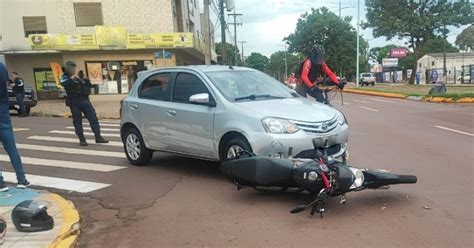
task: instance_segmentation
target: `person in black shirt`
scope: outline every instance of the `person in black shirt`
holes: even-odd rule
[[[89,99],[90,91],[93,86],[88,78],[84,74],[82,71],[77,72],[75,63],[71,61],[68,61],[65,66],[65,71],[60,80],[61,84],[66,90],[68,106],[70,107],[73,120],[73,124],[81,146],[86,146],[88,145],[84,135],[82,121],[82,113],[84,113],[85,117],[89,120],[90,126],[95,136],[96,143],[107,143],[109,142],[100,135],[100,125],[94,108]]]
[[[24,79],[20,78],[18,73],[13,71],[12,75],[11,86],[13,87],[12,89],[15,96],[18,104],[19,106],[19,117],[26,117],[26,110],[24,102],[25,93],[24,86]]]

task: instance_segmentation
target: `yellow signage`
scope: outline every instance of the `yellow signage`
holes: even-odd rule
[[[61,65],[57,63],[51,62],[50,64],[50,68],[51,67],[54,79],[58,88],[62,88],[61,84],[60,83],[60,78],[61,78],[63,73]]]
[[[96,50],[119,49],[155,49],[178,48],[193,48],[194,44],[193,33],[156,33],[152,34],[132,33],[128,33],[126,27],[116,26],[95,26],[95,34],[85,35],[48,34],[35,34],[29,35],[30,44],[33,50]],[[196,45],[198,50],[201,45],[199,41]]]
[[[132,49],[137,49],[176,48],[193,48],[193,33],[177,33],[145,34],[129,33],[128,35],[127,48]]]
[[[117,26],[116,27],[112,26],[96,26],[95,28],[96,32],[96,36],[98,45],[99,45],[99,49],[121,49],[126,48],[127,44],[127,30],[125,27]]]
[[[50,49],[57,50],[86,50],[97,49],[97,43],[94,35],[76,35],[54,34],[33,34],[29,35],[29,39],[32,49],[37,50],[46,50]]]

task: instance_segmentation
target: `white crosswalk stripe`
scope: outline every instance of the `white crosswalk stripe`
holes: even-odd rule
[[[123,152],[119,152],[101,151],[87,149],[67,148],[63,147],[47,146],[34,145],[26,144],[16,144],[17,148],[21,149],[51,152],[69,154],[85,155],[92,156],[110,157],[121,158],[126,158],[125,154]]]
[[[51,130],[53,131],[49,131],[49,133],[58,134],[76,135],[77,134],[73,131],[69,131],[55,130]],[[100,134],[104,137],[120,137],[120,134],[119,134],[102,133]],[[87,136],[94,136],[94,133],[90,132],[84,132],[84,135]]]
[[[78,139],[76,138],[66,138],[62,137],[46,136],[42,136],[34,135],[36,136],[31,136],[26,139],[33,140],[42,141],[55,142],[74,143],[78,144]],[[92,145],[110,146],[119,147],[123,147],[123,143],[121,142],[113,141],[109,141],[109,143],[105,144],[97,144],[93,143]]]
[[[88,193],[97,190],[105,188],[111,186],[111,184],[99,183],[87,181],[70,179],[61,178],[44,176],[34,175],[27,174],[26,176],[33,186],[38,186],[45,187],[77,192],[82,193]],[[6,182],[16,183],[16,177],[15,173],[9,172],[2,172],[4,178]]]
[[[100,123],[101,128],[102,126],[107,127],[120,127],[120,124],[114,123]],[[88,122],[84,122],[83,125],[91,126],[90,125]]]
[[[92,163],[78,162],[59,160],[47,159],[34,158],[30,157],[22,156],[22,162],[25,164],[36,165],[41,166],[54,167],[72,169],[85,170],[103,172],[109,172],[119,170],[127,167],[121,166],[109,165],[96,163]],[[10,162],[9,156],[0,154],[0,161]]]
[[[120,132],[120,129],[116,128],[102,128],[101,126],[100,130],[103,131],[118,132]],[[72,126],[68,126],[70,127],[66,127],[66,129],[70,129],[74,130],[75,128]],[[89,127],[88,129],[90,129]]]
[[[27,178],[31,182],[33,187],[36,186],[86,193],[105,188],[112,185],[105,182],[99,182],[103,175],[99,173],[109,173],[127,168],[126,156],[122,149],[123,145],[120,141],[111,141],[106,144],[94,144],[93,136],[89,147],[80,147],[78,144],[79,141],[77,137],[66,137],[72,135],[76,136],[72,126],[66,126],[64,129],[50,130],[48,135],[34,135],[18,140],[17,147],[21,151],[23,164],[24,162],[27,173],[30,168],[34,168],[35,174],[27,174]],[[106,126],[100,130],[106,132],[101,135],[107,137],[120,138],[119,121],[110,120],[101,122],[101,126]],[[12,183],[16,183],[16,177],[14,172],[2,172],[6,182]],[[2,150],[0,150],[0,165],[10,164],[10,157]],[[63,146],[68,143],[74,143],[78,147],[70,147]],[[94,135],[90,130],[83,134],[89,137]],[[65,170],[76,170],[72,173],[68,173],[60,174]],[[51,176],[48,172],[52,170],[55,175],[60,175],[59,177]],[[90,173],[84,172],[94,172],[94,179],[89,178]],[[68,178],[62,175],[70,175],[74,175],[74,179]],[[85,130],[90,129],[90,125],[85,124]],[[34,154],[41,154],[41,158],[36,157]],[[36,141],[33,145],[29,141]],[[86,160],[80,159],[83,157],[88,159]]]

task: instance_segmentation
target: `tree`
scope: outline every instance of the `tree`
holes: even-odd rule
[[[462,50],[466,50],[470,49],[473,50],[474,48],[474,25],[470,25],[470,26],[464,29],[456,38],[455,44]]]
[[[246,61],[245,61],[248,67],[253,68],[259,70],[263,72],[266,70],[269,63],[269,59],[265,56],[259,53],[252,52],[249,57],[246,58]]]
[[[446,43],[446,52],[459,52],[459,49],[454,46],[450,43],[444,38],[440,36],[435,36],[427,39],[424,43],[422,48],[421,49],[420,53],[420,57],[426,55],[424,54],[433,53],[443,53],[444,51],[444,46]]]
[[[237,55],[237,57],[237,61],[240,66],[241,62],[241,57],[238,47],[237,50],[237,54],[236,53],[236,48],[233,44],[227,43],[225,44],[226,50],[226,62],[222,62],[225,64],[234,64],[234,62]],[[215,45],[216,53],[222,56],[223,47],[224,47],[223,43],[216,43]]]
[[[285,72],[285,51],[277,51],[270,56],[269,63],[267,68],[267,72],[268,74],[273,76],[279,80],[282,81],[284,80]],[[287,63],[288,67],[287,69],[289,77],[294,71],[295,71],[301,60],[298,56],[290,53],[289,54],[288,52],[286,56],[288,61]]]
[[[414,59],[411,67],[413,71],[417,70],[417,61],[420,56],[426,41],[438,34],[446,35],[448,31],[447,26],[458,26],[472,23],[474,20],[470,3],[466,0],[454,1],[441,0],[437,1],[430,0],[410,1],[400,1],[378,0],[366,0],[367,10],[367,22],[363,24],[363,28],[373,28],[373,33],[374,37],[379,37],[384,36],[389,40],[395,37],[402,39],[408,40],[407,44],[412,50],[414,54]],[[414,83],[415,77],[415,73],[411,74],[410,83]]]
[[[315,44],[321,45],[325,48],[326,56],[326,64],[338,74],[343,70],[345,77],[355,77],[357,47],[356,44],[357,35],[351,23],[351,17],[347,17],[341,18],[328,10],[327,8],[323,7],[319,9],[312,9],[310,13],[303,14],[298,20],[295,32],[284,39],[289,45],[289,52],[298,52],[303,54],[307,54],[307,49],[312,47]],[[360,50],[360,63],[363,67],[367,67],[368,63],[365,55],[367,54],[367,43],[361,37]]]

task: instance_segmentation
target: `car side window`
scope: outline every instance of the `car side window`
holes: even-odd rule
[[[148,78],[143,82],[139,92],[139,98],[158,100],[162,101],[167,100],[167,96],[169,81],[170,83],[171,73],[160,73],[152,76]]]
[[[179,73],[176,78],[175,83],[173,95],[173,101],[185,103],[189,103],[189,98],[193,95],[203,93],[208,93],[211,100],[212,97],[208,89],[204,83],[196,76],[188,73]]]

